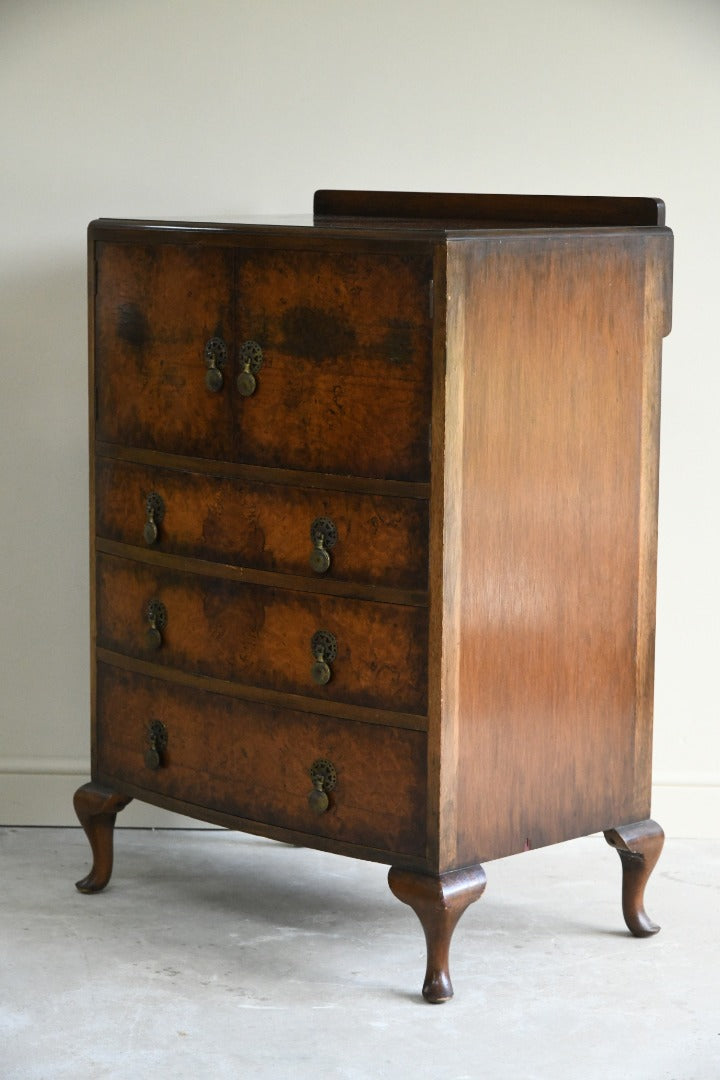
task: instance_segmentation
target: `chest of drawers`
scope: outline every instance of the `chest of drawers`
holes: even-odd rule
[[[389,886],[420,918],[429,947],[424,996],[434,1002],[452,996],[447,954],[456,920],[485,887],[482,862],[600,830],[621,855],[625,922],[639,937],[656,931],[643,909],[643,889],[662,845],[662,830],[649,819],[660,349],[669,327],[672,238],[657,200],[317,192],[311,219],[218,224],[99,220],[89,227],[93,702],[91,782],[76,792],[75,807],[91,843],[94,867],[77,888],[95,893],[110,880],[115,816],[133,797],[230,828],[390,864]]]

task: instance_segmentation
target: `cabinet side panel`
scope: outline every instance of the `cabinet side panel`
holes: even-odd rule
[[[636,791],[641,793],[645,805],[649,808],[651,780],[655,644],[656,592],[658,523],[658,489],[660,418],[660,400],[662,337],[670,333],[672,298],[672,235],[666,232],[648,243],[645,280],[643,409],[641,442],[638,566],[638,610],[636,670],[637,720],[635,728],[635,761]],[[634,815],[636,821],[649,814],[640,812]]]
[[[487,860],[649,815],[652,662],[651,627],[654,596],[654,486],[657,457],[656,399],[661,318],[646,280],[649,252],[670,235],[639,230],[625,233],[505,236],[452,245],[448,260],[449,327],[448,368],[463,363],[462,439],[444,470],[461,472],[461,561],[453,611],[444,614],[457,649],[458,834],[455,864]]]

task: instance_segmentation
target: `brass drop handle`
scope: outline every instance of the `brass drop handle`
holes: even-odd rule
[[[311,677],[317,685],[326,685],[332,677],[332,671],[330,665],[335,659],[337,655],[337,640],[331,632],[324,630],[318,630],[311,639],[311,652],[314,659],[311,669]]]
[[[336,526],[331,519],[324,517],[318,517],[311,524],[310,535],[313,545],[309,560],[312,570],[319,574],[325,573],[330,569],[331,563],[330,550],[337,544],[338,535]]]
[[[163,519],[165,511],[164,503],[160,495],[156,492],[152,492],[146,497],[145,504],[146,519],[143,531],[143,536],[147,545],[151,546],[157,542],[159,533],[159,526]]]
[[[163,763],[163,754],[167,748],[168,740],[168,734],[166,726],[160,721],[154,720],[149,723],[147,730],[147,734],[149,746],[145,753],[144,758],[145,764],[148,769],[157,770]]]
[[[163,643],[162,631],[167,627],[167,610],[162,602],[156,599],[151,599],[148,603],[144,613],[149,626],[146,635],[147,644],[150,649],[155,650],[159,649]]]
[[[223,387],[224,379],[222,370],[227,360],[227,347],[223,339],[219,337],[211,337],[206,344],[204,351],[204,358],[207,369],[205,376],[205,384],[208,390],[217,394]]]
[[[317,759],[311,766],[309,771],[313,786],[308,795],[308,801],[310,808],[315,814],[320,815],[329,809],[330,801],[328,793],[335,788],[337,780],[337,773],[333,763],[326,759]]]
[[[242,397],[249,397],[253,395],[257,387],[257,381],[256,377],[263,364],[263,352],[261,347],[256,341],[248,340],[241,345],[239,352],[239,360],[241,368],[236,381],[237,388]]]

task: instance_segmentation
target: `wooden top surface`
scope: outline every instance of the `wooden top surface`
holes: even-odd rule
[[[393,234],[407,239],[409,235],[427,240],[492,231],[536,229],[547,230],[582,229],[657,228],[665,225],[665,206],[661,199],[638,197],[512,195],[320,190],[314,194],[313,214],[225,216],[221,220],[202,217],[170,220],[101,218],[91,223],[90,230],[95,234],[128,229],[185,231],[209,233],[229,233],[248,230],[262,232],[280,228],[318,233],[346,234],[371,233]]]

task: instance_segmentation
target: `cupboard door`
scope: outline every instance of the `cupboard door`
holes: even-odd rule
[[[232,397],[228,383],[230,374],[232,265],[232,255],[227,249],[178,244],[144,244],[100,242],[96,245],[95,355],[95,390],[96,438],[109,443],[194,456],[228,458],[232,452]]]
[[[238,459],[248,463],[332,473],[415,481],[428,480],[432,327],[430,316],[431,262],[429,256],[262,249],[237,252],[238,367],[245,348],[259,348],[263,363],[256,373],[256,388],[236,411]]]

